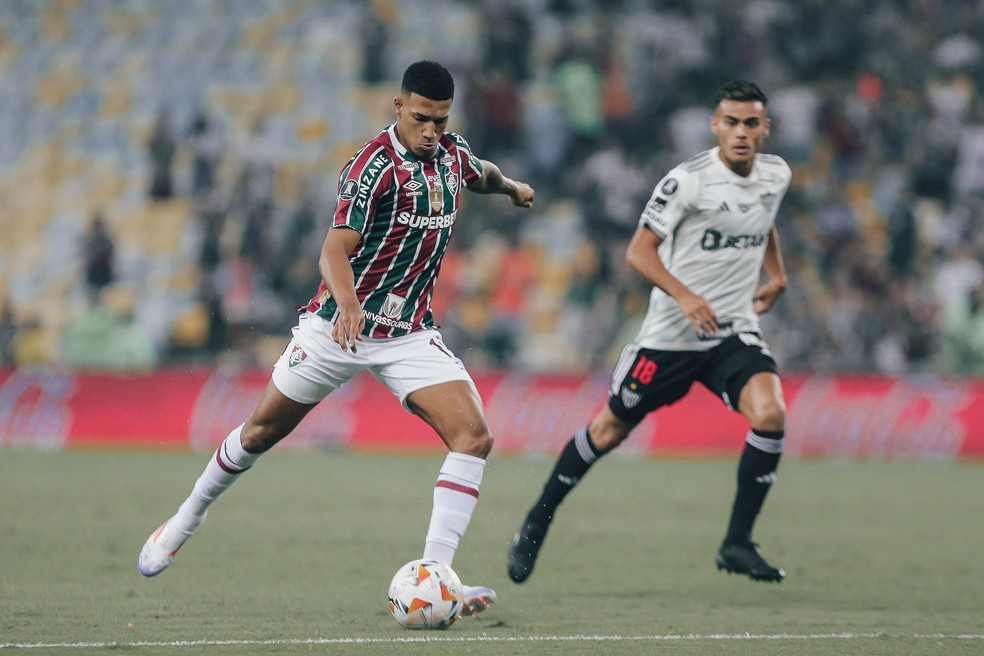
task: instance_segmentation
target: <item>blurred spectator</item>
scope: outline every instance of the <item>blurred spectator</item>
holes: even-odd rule
[[[820,133],[831,149],[833,158],[832,172],[837,178],[837,182],[841,184],[861,178],[864,171],[864,159],[865,151],[862,131],[855,118],[846,111],[845,102],[839,91],[832,91],[838,96],[828,98],[821,103],[818,120]]]
[[[239,154],[239,159],[242,164],[239,182],[235,196],[234,206],[243,223],[241,232],[239,254],[258,266],[272,265],[275,263],[265,261],[269,254],[270,238],[268,231],[274,207],[274,199],[276,175],[275,166],[275,147],[267,131],[266,122],[261,119],[254,122],[248,139]]]
[[[469,126],[469,143],[476,151],[493,160],[503,159],[516,150],[519,144],[523,122],[523,111],[519,89],[515,81],[495,65],[490,68],[480,71],[473,77],[467,102],[471,122]]]
[[[628,75],[624,62],[610,51],[605,63],[603,77],[603,106],[606,133],[617,141],[621,147],[631,152],[636,152],[641,146],[638,139],[639,130],[643,127],[639,118],[636,100],[629,85]]]
[[[318,261],[325,231],[318,219],[319,209],[315,198],[316,187],[313,181],[306,180],[301,184],[296,206],[288,212],[283,227],[282,233],[277,240],[277,252],[270,272],[272,289],[294,304],[300,303],[316,291],[320,283],[321,275],[318,269]],[[293,322],[293,317],[285,314],[285,321]]]
[[[958,244],[949,259],[941,264],[936,270],[933,282],[933,289],[944,317],[948,319],[959,314],[959,307],[965,304],[972,291],[984,283],[984,266],[971,246],[967,244]]]
[[[524,134],[528,158],[537,178],[549,189],[553,189],[561,180],[569,146],[569,135],[567,131],[565,110],[559,103],[558,95],[555,88],[547,84],[534,83],[530,87],[525,115],[525,129]]]
[[[151,138],[148,144],[148,150],[151,167],[151,182],[149,194],[152,199],[159,200],[169,199],[174,196],[173,173],[173,166],[176,149],[168,112],[162,110],[158,115]]]
[[[859,219],[847,196],[845,187],[834,180],[826,185],[825,198],[815,211],[817,236],[823,249],[821,272],[825,278],[830,277],[843,262],[845,251],[853,242],[859,229]]]
[[[102,214],[97,211],[93,216],[87,231],[84,236],[81,251],[84,273],[84,277],[88,295],[91,302],[97,302],[103,289],[112,283],[115,277],[114,266],[115,261],[114,254],[115,249],[113,240],[108,230]]]
[[[913,273],[919,246],[919,236],[917,220],[913,209],[914,195],[907,189],[903,189],[889,211],[886,226],[888,241],[887,262],[894,274],[903,279],[909,278]]]
[[[191,182],[192,194],[196,199],[200,199],[208,195],[215,188],[217,171],[223,148],[222,139],[214,123],[205,110],[201,109],[194,117],[189,134],[189,141],[192,153],[192,178]]]
[[[814,155],[817,139],[817,118],[820,102],[814,89],[807,85],[797,84],[777,89],[769,95],[769,106],[772,119],[772,128],[770,139],[775,141],[782,150],[788,162],[793,166],[806,164]]]
[[[583,160],[597,144],[597,140],[603,134],[604,122],[602,72],[588,45],[579,40],[573,40],[565,49],[557,61],[554,71],[554,81],[558,90],[560,102],[566,113],[567,126],[572,138],[570,157],[575,163]]]
[[[0,368],[15,366],[14,342],[18,331],[18,324],[14,312],[12,303],[7,298],[0,308]]]
[[[966,196],[984,195],[984,120],[966,125],[958,131],[959,137],[954,175],[954,188],[957,193]],[[984,119],[984,114],[977,118]]]
[[[362,57],[360,75],[361,81],[366,84],[372,85],[384,82],[387,78],[387,65],[390,60],[389,45],[391,38],[391,27],[395,9],[388,0],[373,0],[363,5],[359,33]]]
[[[582,214],[585,218],[589,232],[599,238],[603,244],[610,244],[619,251],[623,251],[637,226],[642,209],[653,186],[636,161],[631,160],[628,154],[613,141],[606,141],[600,148],[588,156],[578,175],[580,183],[578,194]],[[624,251],[615,256],[619,259],[624,258]],[[702,128],[707,132],[707,121]],[[705,111],[705,118],[710,119]]]
[[[484,46],[484,51],[482,57],[484,70],[499,69],[506,78],[517,83],[525,82],[531,78],[531,55],[534,44],[534,26],[530,14],[529,3],[521,0],[484,0],[480,12]]]
[[[984,281],[952,304],[945,322],[945,344],[944,355],[947,368],[958,374],[984,376]]]

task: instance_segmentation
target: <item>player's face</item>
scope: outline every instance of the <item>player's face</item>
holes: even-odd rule
[[[721,160],[734,172],[744,176],[750,173],[754,159],[770,129],[770,123],[763,104],[759,101],[737,101],[724,99],[719,104],[711,121],[712,132],[718,137]]]
[[[401,143],[418,158],[430,160],[436,156],[439,141],[447,127],[453,99],[438,101],[432,100],[412,92],[408,97],[401,95],[393,99],[397,117],[396,132]]]

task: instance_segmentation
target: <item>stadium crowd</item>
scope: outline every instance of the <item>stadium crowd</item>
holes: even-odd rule
[[[335,195],[336,175],[348,154],[392,121],[392,86],[407,63],[423,56],[442,61],[459,80],[451,129],[463,133],[477,154],[500,162],[537,188],[537,209],[526,214],[477,198],[457,228],[433,305],[447,342],[473,371],[511,367],[542,371],[584,371],[607,367],[639,325],[649,291],[624,263],[624,248],[659,173],[707,146],[710,97],[717,84],[732,77],[754,80],[767,92],[774,127],[765,149],[789,160],[795,179],[777,220],[791,285],[763,326],[778,362],[786,371],[984,374],[984,63],[984,4],[978,0],[513,0],[291,1],[260,0],[91,3],[49,0],[0,3],[0,225],[0,365],[151,366],[156,363],[234,360],[270,365],[294,321],[293,310],[317,290],[316,260]],[[96,220],[113,256],[112,276],[95,284],[86,276],[86,235]]]

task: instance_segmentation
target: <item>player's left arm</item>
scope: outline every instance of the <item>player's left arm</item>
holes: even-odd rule
[[[506,177],[495,163],[485,160],[480,160],[482,168],[482,173],[478,180],[469,184],[467,188],[471,191],[483,194],[492,194],[497,193],[507,195],[515,206],[527,208],[532,207],[535,193],[533,189],[529,184]]]
[[[778,233],[774,224],[770,231],[763,259],[763,267],[769,279],[757,289],[753,297],[753,310],[758,314],[763,314],[769,311],[775,304],[781,294],[785,291],[788,280],[780,247]]]

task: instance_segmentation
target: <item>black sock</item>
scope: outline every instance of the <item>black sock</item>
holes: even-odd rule
[[[575,434],[563,449],[545,485],[540,497],[528,514],[527,521],[537,524],[545,530],[549,525],[558,506],[594,463],[602,454],[598,452],[592,442],[586,426]]]
[[[748,435],[746,443],[738,465],[737,480],[737,489],[728,530],[724,542],[728,544],[746,544],[751,542],[752,529],[770,488],[775,479],[775,472],[784,446],[784,431],[770,432],[752,430]]]

